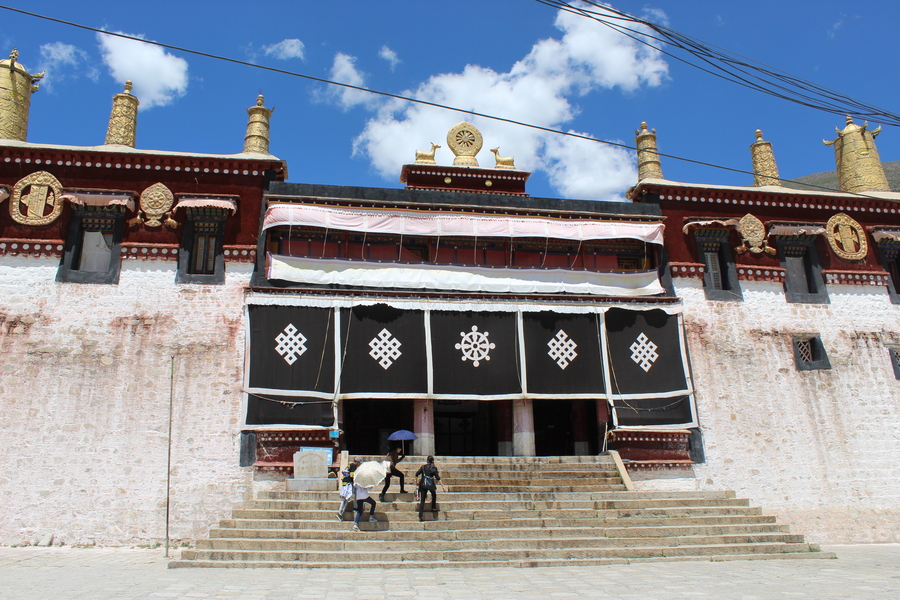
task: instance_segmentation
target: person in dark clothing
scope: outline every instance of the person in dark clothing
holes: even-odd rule
[[[396,465],[404,459],[405,457],[401,448],[395,447],[386,454],[383,463],[387,471],[384,486],[379,496],[379,501],[385,502],[385,496],[390,486],[392,476],[397,476],[399,480],[401,494],[405,493],[404,482],[404,474],[397,469]]]
[[[429,491],[431,494],[431,513],[437,512],[436,501],[436,488],[437,484],[441,479],[437,468],[434,464],[434,456],[427,456],[427,463],[419,468],[415,475],[416,476],[420,499],[418,512],[419,516],[419,521],[424,521],[423,515],[426,495]],[[446,488],[441,481],[442,490],[446,492]]]

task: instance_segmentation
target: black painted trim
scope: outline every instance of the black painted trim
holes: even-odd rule
[[[219,222],[216,234],[215,265],[213,274],[190,274],[190,266],[193,262],[193,256],[195,232],[195,220],[189,219],[185,222],[185,227],[179,251],[175,282],[180,283],[218,285],[225,284],[224,239],[224,222]]]
[[[781,266],[785,271],[784,289],[787,303],[829,304],[830,302],[817,250],[813,240],[799,239],[786,236],[779,236],[776,243]],[[798,256],[799,248],[803,248],[802,266],[795,261],[788,262],[788,256]],[[810,287],[815,287],[815,292],[809,292]]]
[[[107,272],[90,272],[80,271],[71,267],[80,256],[82,241],[82,215],[77,212],[72,213],[62,256],[56,277],[56,282],[73,283],[110,284],[118,284],[122,265],[121,247],[124,231],[124,213],[116,216],[113,228],[113,241],[111,249],[110,263]]]
[[[703,281],[705,295],[707,300],[722,301],[743,301],[742,291],[738,277],[734,259],[729,243],[728,237],[717,236],[713,237],[703,235],[702,230],[695,230],[695,241],[700,263],[706,264],[704,245],[714,243],[718,245],[719,262],[723,272],[723,289],[719,290],[714,288],[712,284],[712,276],[708,268],[704,268]]]
[[[831,366],[823,345],[819,337],[801,337],[793,336],[792,341],[793,353],[797,371],[820,370],[830,370]],[[798,342],[808,340],[810,340],[813,360],[807,362],[802,359],[799,350]]]

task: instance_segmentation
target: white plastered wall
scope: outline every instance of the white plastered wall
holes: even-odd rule
[[[173,262],[125,261],[118,285],[55,283],[57,259],[4,257],[0,259],[0,345],[4,362],[0,365],[0,464],[0,544],[33,543],[53,535],[53,544],[147,544],[165,541],[166,480],[171,373],[174,365],[170,532],[173,539],[193,540],[203,535],[239,501],[250,498],[254,482],[252,468],[239,468],[240,387],[243,364],[243,288],[248,283],[252,264],[227,263],[225,285],[175,285]]]
[[[645,480],[638,489],[693,488],[702,490],[731,489],[789,525],[814,543],[900,542],[900,383],[893,374],[888,347],[900,344],[900,306],[891,304],[884,287],[829,285],[830,305],[788,304],[780,283],[742,281],[744,302],[707,302],[699,279],[675,279],[676,293],[684,299],[686,328],[697,393],[698,412],[705,443],[706,463],[694,466],[694,479]],[[796,371],[791,334],[819,333],[832,367],[829,371]]]

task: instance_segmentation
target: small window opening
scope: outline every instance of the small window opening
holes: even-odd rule
[[[191,274],[215,274],[215,265],[218,225],[217,223],[196,222],[194,225],[194,245],[192,255]]]
[[[720,257],[718,251],[705,251],[704,255],[707,272],[709,273],[709,280],[711,288],[717,290],[724,290]]]
[[[797,370],[824,370],[831,369],[831,366],[820,338],[816,336],[810,336],[798,336],[793,338],[794,357]]]

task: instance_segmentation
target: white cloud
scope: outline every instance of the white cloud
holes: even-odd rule
[[[571,99],[593,91],[616,88],[631,93],[643,86],[658,86],[667,78],[668,66],[656,49],[640,44],[593,21],[567,12],[559,12],[555,24],[563,33],[562,38],[541,40],[505,74],[470,64],[462,72],[436,75],[405,95],[428,101],[559,130],[580,112]],[[517,169],[546,172],[553,186],[564,196],[597,199],[613,199],[637,179],[633,153],[599,143],[556,135],[486,119],[467,119],[482,131],[486,148],[501,145],[501,156],[515,155]],[[375,170],[387,179],[395,179],[403,164],[413,162],[415,149],[428,149],[430,141],[441,144],[437,159],[439,164],[451,164],[452,156],[445,144],[446,132],[466,115],[395,100],[373,102],[370,98],[366,105],[378,111],[354,142],[354,154],[367,156]],[[478,156],[482,166],[493,167],[493,157],[485,150]],[[347,99],[341,94],[342,106],[347,107]],[[345,57],[345,62],[352,65],[352,57]]]
[[[52,90],[53,86],[68,77],[77,77],[83,74],[96,81],[97,71],[95,67],[89,66],[80,70],[81,63],[88,63],[88,54],[76,46],[58,42],[40,45],[40,64],[37,70],[47,73],[41,82],[44,89],[48,91]]]
[[[111,75],[119,84],[124,84],[127,79],[134,83],[133,93],[138,97],[142,109],[157,106],[165,106],[186,93],[188,85],[188,64],[186,60],[168,53],[161,47],[139,41],[98,33],[97,37],[103,57],[104,62],[108,67]]]
[[[299,39],[293,38],[291,39],[285,39],[280,42],[262,48],[265,55],[273,57],[277,59],[286,60],[294,58],[305,59],[304,50],[305,46]]]
[[[332,81],[365,88],[365,74],[356,68],[356,58],[342,53],[336,53],[330,75]],[[337,86],[330,86],[327,91],[328,96],[346,111],[357,106],[375,107],[379,101],[378,97],[370,93],[359,90]]]
[[[401,61],[396,52],[388,47],[387,45],[383,45],[379,52],[379,57],[387,61],[390,65],[392,72]]]

